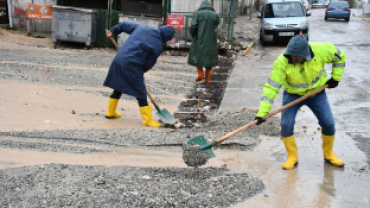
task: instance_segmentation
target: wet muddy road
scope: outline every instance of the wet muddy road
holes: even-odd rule
[[[216,139],[254,118],[255,113],[253,109],[241,108],[229,113],[211,113],[209,122],[193,128],[154,128],[143,126],[137,102],[133,97],[123,96],[119,102],[117,109],[122,115],[121,119],[109,120],[104,118],[111,90],[102,86],[110,63],[115,55],[114,51],[97,49],[89,51],[77,49],[55,50],[46,45],[35,46],[4,41],[0,42],[0,54],[3,58],[0,64],[1,94],[0,107],[0,171],[0,193],[3,197],[0,201],[0,207],[61,207],[65,206],[82,207],[91,207],[91,203],[104,207],[197,207],[201,206],[228,207],[244,201],[264,189],[264,183],[259,179],[247,173],[232,173],[226,166],[233,161],[235,153],[249,151],[259,144],[261,134],[278,136],[278,119],[270,119],[269,125],[252,129],[231,139],[221,146],[213,147],[218,157],[199,169],[187,168],[183,161],[181,151],[183,142],[202,134],[208,139]],[[175,113],[185,94],[197,87],[194,81],[196,77],[194,68],[185,64],[188,57],[162,55],[154,69],[145,75],[147,87],[161,107]]]
[[[87,51],[78,49],[52,50],[50,43],[34,45],[14,43],[8,39],[0,38],[0,81],[0,195],[7,196],[0,199],[0,207],[90,207],[94,205],[102,207],[247,207],[369,207],[370,200],[369,161],[370,152],[369,133],[369,73],[370,59],[368,22],[353,17],[349,23],[338,21],[324,22],[323,9],[314,9],[310,18],[310,41],[331,41],[347,53],[346,70],[339,87],[328,92],[330,101],[337,125],[337,133],[334,149],[337,155],[346,162],[345,168],[335,168],[323,162],[320,133],[317,122],[308,108],[302,108],[297,118],[296,131],[299,156],[299,166],[293,170],[283,171],[280,165],[285,161],[286,153],[279,136],[279,116],[237,135],[220,146],[212,148],[218,157],[210,159],[206,165],[198,169],[187,168],[182,160],[181,143],[201,134],[208,139],[216,139],[253,120],[260,100],[262,86],[267,80],[274,59],[284,50],[284,46],[274,45],[264,48],[257,44],[248,55],[238,57],[218,113],[210,115],[210,122],[201,127],[175,129],[171,128],[151,128],[140,125],[142,120],[135,98],[123,95],[116,109],[123,114],[121,119],[109,120],[104,118],[111,89],[102,87],[109,65],[115,54],[113,50],[97,49]],[[196,74],[194,67],[186,65],[187,57],[162,55],[155,67],[145,77],[148,88],[161,106],[172,112],[176,111],[185,94],[194,89]],[[274,108],[281,107],[280,94],[275,101]],[[325,68],[330,72],[330,64]]]

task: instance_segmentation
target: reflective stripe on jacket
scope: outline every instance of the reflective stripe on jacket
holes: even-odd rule
[[[259,108],[259,111],[256,116],[259,117],[263,117],[268,114],[273,104],[275,98],[282,86],[288,93],[292,94],[305,95],[325,85],[327,81],[327,74],[324,68],[325,63],[332,63],[332,71],[331,75],[334,80],[340,81],[344,70],[346,55],[343,51],[338,49],[332,43],[323,43],[319,42],[317,43],[309,43],[314,55],[313,59],[300,64],[289,64],[287,59],[282,53],[275,61],[273,65],[273,70],[267,82],[263,87],[263,93]]]

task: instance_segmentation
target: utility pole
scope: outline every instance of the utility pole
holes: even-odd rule
[[[252,19],[253,5],[254,0],[250,0],[250,19]]]
[[[242,0],[241,5],[241,11],[240,15],[242,16],[243,15],[244,5],[244,1],[246,0]]]

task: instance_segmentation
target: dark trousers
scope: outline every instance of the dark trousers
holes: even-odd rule
[[[294,133],[294,128],[296,115],[300,107],[304,105],[308,106],[317,117],[322,130],[322,134],[329,136],[333,136],[335,133],[335,123],[331,109],[330,105],[327,99],[326,92],[324,91],[320,93],[282,111],[281,116],[281,137],[291,137]],[[284,91],[283,96],[283,106],[295,100],[300,98],[302,96],[286,93],[288,92]]]
[[[120,98],[122,94],[121,92],[114,90],[110,97],[111,98],[116,99],[120,99]],[[142,99],[136,98],[138,101],[139,106],[141,107],[148,106],[148,104],[147,99]]]

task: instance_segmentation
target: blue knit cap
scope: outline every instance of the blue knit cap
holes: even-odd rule
[[[296,35],[290,39],[289,43],[288,43],[286,51],[284,52],[284,56],[285,56],[290,59],[290,55],[297,56],[302,58],[308,61],[312,59],[311,52],[309,45],[305,37],[301,35]]]

